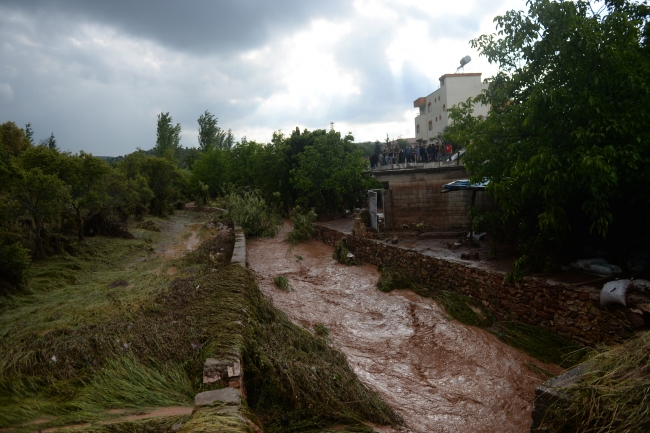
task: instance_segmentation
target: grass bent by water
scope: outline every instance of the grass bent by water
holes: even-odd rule
[[[235,236],[204,214],[185,212],[156,222],[162,231],[131,228],[136,239],[87,238],[76,256],[58,256],[36,264],[29,294],[2,299],[0,318],[0,426],[20,433],[76,425],[75,431],[169,431],[174,426],[182,426],[181,431],[252,431],[252,423],[242,423],[240,416],[264,426],[264,431],[325,431],[333,425],[343,426],[344,431],[373,431],[363,423],[400,424],[400,419],[377,395],[359,382],[342,354],[329,345],[327,340],[293,324],[263,297],[249,271],[229,263]],[[235,415],[221,413],[214,407],[195,409],[193,414],[137,420],[124,420],[124,414],[141,413],[152,407],[191,406],[195,394],[221,385],[202,383],[203,361],[208,357],[223,357],[236,353],[243,355],[247,409]],[[197,250],[173,258],[164,252],[182,240],[188,226],[195,228],[203,241]]]

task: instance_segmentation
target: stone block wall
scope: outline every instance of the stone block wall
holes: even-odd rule
[[[506,282],[504,273],[478,267],[475,263],[437,258],[404,248],[391,245],[372,239],[346,235],[333,229],[316,224],[315,238],[330,245],[346,236],[348,250],[364,262],[376,265],[395,265],[418,276],[422,280],[434,287],[459,293],[478,299],[493,312],[499,321],[514,320],[546,328],[558,334],[584,344],[593,345],[599,342],[614,343],[621,342],[636,331],[648,328],[642,312],[635,307],[644,300],[628,299],[628,308],[620,308],[611,312],[600,308],[599,289],[591,287],[577,287],[541,278],[527,277],[516,283]]]

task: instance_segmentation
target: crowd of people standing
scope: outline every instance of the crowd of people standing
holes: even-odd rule
[[[429,143],[428,147],[423,144],[417,145],[408,145],[403,149],[396,144],[390,144],[384,145],[379,154],[375,153],[370,158],[371,168],[376,168],[380,166],[410,163],[420,163],[444,161],[450,158],[452,151],[452,146],[446,143],[446,145],[439,143]]]

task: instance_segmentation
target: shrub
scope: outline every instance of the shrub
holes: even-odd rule
[[[314,331],[316,336],[321,337],[325,337],[329,336],[329,328],[324,324],[315,324],[314,327]]]
[[[235,193],[230,194],[228,198],[228,209],[232,218],[237,224],[241,225],[246,235],[252,237],[259,236],[272,237],[276,235],[282,225],[282,221],[279,215],[273,212],[257,190],[250,192],[246,192],[240,195]]]
[[[31,263],[29,251],[23,247],[18,242],[10,245],[3,245],[0,249],[0,276],[0,294],[5,294],[9,291],[4,286],[9,284],[9,288],[13,287],[14,289],[23,290],[28,280],[30,263]]]
[[[289,242],[293,245],[306,241],[314,234],[314,228],[312,223],[316,221],[317,217],[316,213],[312,210],[304,213],[300,206],[295,206],[293,214],[291,218],[293,225],[293,230],[287,234],[285,240]]]
[[[335,243],[334,246],[335,249],[332,258],[336,260],[340,263],[350,266],[351,265],[361,266],[362,262],[351,253],[349,251],[347,247],[347,239],[343,238]]]
[[[279,288],[284,291],[288,291],[292,290],[292,286],[290,285],[289,281],[286,277],[282,275],[278,275],[273,280],[275,285]]]

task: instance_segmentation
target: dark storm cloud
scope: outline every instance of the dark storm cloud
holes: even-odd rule
[[[276,129],[291,130],[298,125],[312,129],[326,127],[330,121],[359,126],[353,132],[358,139],[379,138],[363,136],[366,124],[402,122],[414,99],[435,88],[438,70],[425,70],[416,58],[406,58],[396,73],[389,51],[399,33],[417,20],[423,31],[412,40],[445,38],[465,41],[477,36],[482,9],[495,6],[478,4],[479,11],[468,15],[461,11],[434,17],[412,7],[393,3],[386,6],[395,13],[388,16],[367,15],[354,8],[350,0],[312,1],[195,1],[191,2],[113,1],[109,2],[0,0],[0,123],[11,119],[21,126],[31,121],[37,141],[54,132],[63,150],[84,150],[101,155],[120,155],[138,148],[152,148],[155,142],[156,113],[169,111],[183,127],[183,146],[196,146],[196,119],[206,108],[219,117],[221,126],[233,129],[238,138],[244,135],[266,141]],[[453,52],[440,59],[440,73],[453,72],[462,53]],[[325,74],[304,65],[323,63]],[[344,36],[329,41],[330,31]],[[420,58],[440,53],[422,52]]]
[[[32,14],[37,13],[48,27],[71,22],[88,21],[117,28],[133,36],[154,40],[163,45],[177,50],[207,53],[246,49],[260,45],[273,38],[288,32],[292,32],[306,25],[315,17],[334,19],[350,12],[350,2],[342,0],[278,0],[268,1],[246,0],[229,1],[197,0],[184,2],[168,0],[122,0],[100,1],[76,0],[61,1],[41,0],[4,0],[0,4]]]

